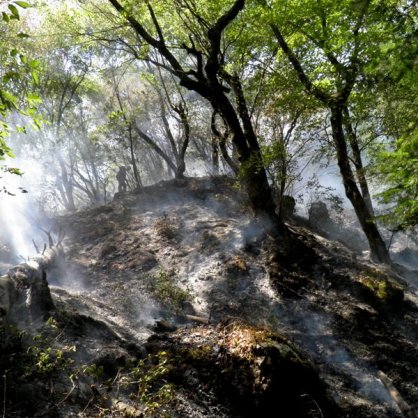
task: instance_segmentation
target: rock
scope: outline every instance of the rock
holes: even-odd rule
[[[161,319],[162,320],[156,320],[154,324],[150,327],[154,332],[161,333],[169,332],[173,332],[177,330],[177,326],[165,320]]]
[[[122,416],[126,418],[140,418],[144,417],[144,414],[138,409],[131,405],[119,400],[113,400],[112,405],[116,410],[123,414]]]
[[[295,213],[296,201],[293,196],[288,195],[284,195],[282,198],[282,213],[285,218],[291,218],[294,214]]]
[[[313,228],[317,230],[327,230],[327,226],[333,223],[332,222],[327,206],[324,202],[313,202],[310,207],[308,212],[309,216],[309,225]]]

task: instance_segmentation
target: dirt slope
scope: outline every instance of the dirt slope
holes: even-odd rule
[[[52,347],[63,347],[64,356],[73,362],[66,368],[77,375],[77,385],[68,380],[69,372],[58,371],[52,396],[38,404],[31,413],[41,415],[39,408],[49,402],[49,416],[132,416],[235,417],[276,416],[289,417],[392,417],[415,416],[413,410],[418,401],[418,292],[396,274],[358,258],[342,245],[325,239],[294,223],[288,226],[292,232],[291,247],[279,244],[267,234],[263,221],[255,222],[246,208],[246,197],[226,178],[166,182],[144,189],[140,194],[119,196],[110,204],[57,219],[57,224],[67,231],[67,259],[48,275],[57,309],[52,315],[56,325],[53,331],[40,324],[40,333],[49,334]]]

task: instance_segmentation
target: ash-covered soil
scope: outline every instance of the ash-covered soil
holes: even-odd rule
[[[342,245],[319,236],[293,221],[286,237],[276,240],[268,231],[267,221],[253,219],[243,194],[228,178],[206,178],[164,182],[145,188],[138,194],[120,195],[110,204],[59,218],[55,224],[66,231],[66,259],[47,274],[56,307],[48,324],[39,323],[37,333],[44,339],[44,351],[52,347],[50,358],[63,357],[63,367],[56,366],[49,374],[43,370],[22,380],[19,394],[31,387],[37,398],[23,403],[10,394],[4,402],[10,416],[105,417],[155,416],[196,417],[414,417],[418,401],[418,290],[414,287],[415,273],[398,267],[397,272],[377,266],[355,254]],[[15,348],[33,346],[33,330],[22,338],[15,337]],[[14,364],[7,359],[3,367]]]

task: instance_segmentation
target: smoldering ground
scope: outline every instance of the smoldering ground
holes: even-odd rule
[[[259,327],[267,327],[290,339],[317,364],[321,376],[340,403],[348,410],[357,412],[357,416],[402,416],[377,376],[380,369],[389,375],[408,400],[416,383],[403,384],[400,380],[401,366],[389,369],[390,351],[387,347],[393,343],[388,324],[382,325],[377,304],[369,307],[365,300],[357,300],[355,276],[361,269],[349,254],[332,241],[309,238],[322,263],[329,265],[327,269],[304,275],[302,266],[294,271],[284,270],[285,284],[292,291],[284,295],[267,272],[266,259],[270,247],[264,244],[267,228],[254,221],[245,206],[245,195],[234,188],[232,180],[208,178],[166,182],[146,188],[139,194],[127,194],[107,205],[56,218],[54,228],[67,230],[66,259],[48,274],[55,300],[64,316],[70,315],[80,361],[103,358],[98,353],[98,344],[107,347],[112,337],[140,344],[154,334],[150,326],[161,318],[176,326],[187,324],[187,314],[218,323],[236,318]],[[407,349],[413,336],[406,334],[415,315],[413,310],[403,328],[396,337],[405,362],[412,365],[415,354]],[[375,326],[376,340],[369,346],[367,342],[367,330],[361,325],[360,316]],[[88,347],[82,349],[84,338]],[[298,233],[307,235],[301,228]]]
[[[242,206],[241,194],[220,193],[220,184],[207,179],[168,182],[146,188],[138,195],[129,195],[105,208],[66,218],[74,229],[73,241],[75,245],[71,260],[83,264],[90,279],[90,295],[96,300],[106,300],[117,309],[132,313],[132,306],[148,298],[163,297],[151,315],[154,320],[161,318],[177,323],[179,315],[175,309],[217,322],[238,317],[255,325],[272,327],[279,332],[284,332],[320,365],[325,381],[337,385],[342,404],[356,404],[363,415],[368,408],[372,413],[402,415],[377,376],[376,358],[379,354],[378,344],[372,350],[362,343],[358,345],[342,337],[340,328],[350,323],[361,336],[365,331],[355,320],[357,313],[355,291],[363,285],[354,282],[357,269],[355,258],[345,249],[326,239],[318,240],[315,247],[324,263],[331,264],[326,274],[318,272],[317,277],[288,277],[287,286],[295,286],[291,294],[299,295],[297,300],[281,295],[266,273],[262,243],[265,238],[262,227],[253,222],[250,215]],[[150,278],[152,282],[163,284],[163,290],[180,296],[180,305],[170,307],[163,294],[152,293],[146,283]],[[100,211],[101,230],[94,234],[95,220]],[[370,308],[370,321],[379,315],[375,308]],[[366,360],[358,361],[358,351],[365,353]],[[131,324],[137,325],[141,321],[138,315]],[[381,339],[389,338],[383,327]]]

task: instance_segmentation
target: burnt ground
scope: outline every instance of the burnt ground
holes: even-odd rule
[[[66,231],[66,259],[47,274],[56,307],[47,323],[32,324],[24,335],[18,332],[4,339],[4,350],[9,353],[0,365],[10,376],[8,394],[3,404],[11,417],[35,416],[66,417],[128,416],[219,417],[415,417],[418,397],[418,297],[416,272],[379,267],[338,243],[317,235],[295,220],[289,227],[289,235],[279,242],[269,235],[266,222],[254,221],[247,207],[245,196],[227,177],[164,182],[145,188],[141,193],[118,196],[112,203],[59,218],[55,224]],[[12,392],[12,377],[19,381],[19,390]],[[17,358],[23,366],[16,368]]]

